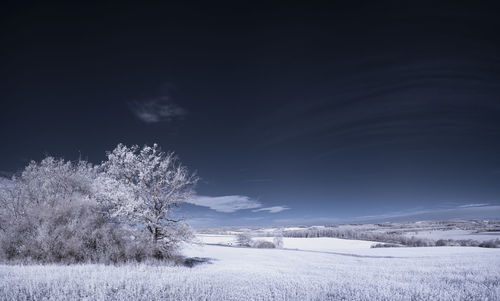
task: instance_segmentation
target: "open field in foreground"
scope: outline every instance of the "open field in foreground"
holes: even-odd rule
[[[185,248],[187,256],[212,258],[211,263],[197,265],[193,268],[141,265],[108,266],[100,265],[78,265],[68,266],[48,265],[12,266],[0,265],[0,300],[7,300],[500,300],[500,250],[471,247],[396,248],[373,249],[363,248],[324,251],[239,248],[207,245]]]

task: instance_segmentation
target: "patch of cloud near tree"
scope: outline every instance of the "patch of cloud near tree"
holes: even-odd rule
[[[219,212],[230,213],[240,210],[258,208],[262,206],[258,201],[254,200],[247,196],[237,195],[229,195],[227,196],[220,196],[216,197],[206,196],[198,196],[192,200],[189,201],[189,203],[199,206],[207,207],[211,209]]]
[[[188,201],[189,203],[194,205],[206,207],[210,209],[214,210],[218,212],[229,213],[235,212],[241,210],[256,209],[252,212],[268,211],[270,213],[277,213],[291,208],[284,206],[277,206],[262,208],[262,204],[258,201],[250,198],[251,197],[240,195],[229,195],[225,196],[218,196],[214,197],[210,196],[198,196]]]
[[[274,206],[270,207],[263,208],[257,209],[252,211],[255,212],[268,211],[270,213],[275,213],[282,212],[282,211],[290,209],[289,207],[285,206]]]
[[[146,123],[168,122],[177,119],[183,118],[187,114],[186,110],[178,105],[174,102],[167,96],[162,96],[164,97],[160,97],[139,102],[139,101],[134,102],[130,103],[130,108],[131,110],[137,118]]]

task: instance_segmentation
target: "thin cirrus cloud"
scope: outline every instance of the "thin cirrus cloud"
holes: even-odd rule
[[[187,113],[187,111],[172,101],[169,97],[164,96],[140,102],[138,101],[130,103],[130,108],[131,110],[137,118],[146,123],[150,123],[167,122],[184,117]]]
[[[290,209],[289,207],[285,206],[271,206],[273,207],[269,207],[257,209],[253,210],[253,212],[269,211],[267,212],[271,213],[275,213],[282,212],[282,211]]]
[[[350,219],[350,221],[364,222],[387,221],[432,220],[461,219],[497,219],[500,215],[500,205],[494,204],[478,203],[480,204],[467,204],[448,209],[441,209],[433,210],[435,209],[420,210],[401,212],[395,212],[386,214],[370,216],[361,216]]]
[[[244,180],[244,182],[251,183],[269,182],[272,182],[272,179],[270,178],[259,178],[257,179],[250,179]]]
[[[207,196],[197,196],[188,202],[190,203],[199,206],[207,207],[211,209],[219,212],[230,213],[240,210],[251,209],[258,208],[262,206],[260,202],[254,200],[247,196],[237,195],[230,195],[226,196],[219,196],[215,197]]]
[[[225,196],[218,196],[214,197],[210,196],[198,196],[186,202],[198,206],[206,207],[210,209],[214,210],[218,212],[229,213],[235,212],[241,210],[256,209],[251,212],[257,212],[266,211],[269,213],[277,213],[286,210],[291,209],[286,206],[277,206],[262,208],[262,204],[258,201],[250,198],[250,197],[242,195],[229,195]]]
[[[457,207],[461,208],[478,207],[488,206],[490,204],[488,203],[470,203],[472,204],[467,204],[459,206]]]

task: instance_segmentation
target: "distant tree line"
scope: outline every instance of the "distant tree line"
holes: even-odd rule
[[[401,246],[417,247],[438,246],[474,246],[492,248],[500,248],[500,240],[498,239],[482,242],[474,240],[461,240],[443,239],[435,240],[415,237],[413,236],[410,237],[395,233],[369,231],[365,231],[352,229],[344,229],[320,228],[322,229],[306,228],[308,229],[292,230],[286,230],[281,232],[282,237],[310,238],[327,237],[347,239],[373,241],[386,243],[386,245],[380,244],[376,247]],[[269,232],[268,236],[273,236],[275,235]]]
[[[190,240],[193,236],[191,229],[179,218],[175,216],[174,209],[194,195],[194,188],[197,178],[184,167],[173,153],[162,152],[158,146],[130,147],[121,144],[107,154],[107,160],[97,165],[81,160],[74,162],[48,157],[39,162],[32,161],[25,169],[0,188],[0,256],[3,260],[46,262],[95,262],[112,263],[130,261],[141,261],[149,258],[166,259],[175,257],[181,242]]]

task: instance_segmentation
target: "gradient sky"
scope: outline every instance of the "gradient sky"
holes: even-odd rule
[[[24,167],[31,159],[39,160],[47,154],[68,159],[84,158],[96,164],[105,159],[105,153],[120,143],[139,145],[157,143],[165,150],[175,151],[184,163],[201,177],[196,205],[186,205],[183,212],[196,225],[327,223],[341,220],[401,216],[431,212],[460,212],[481,207],[491,216],[500,218],[500,9],[486,1],[458,2],[414,1],[412,5],[381,2],[295,5],[272,5],[217,4],[191,5],[164,1],[163,5],[127,4],[52,4],[48,2],[7,4],[2,8],[0,90],[0,170],[5,177]]]

